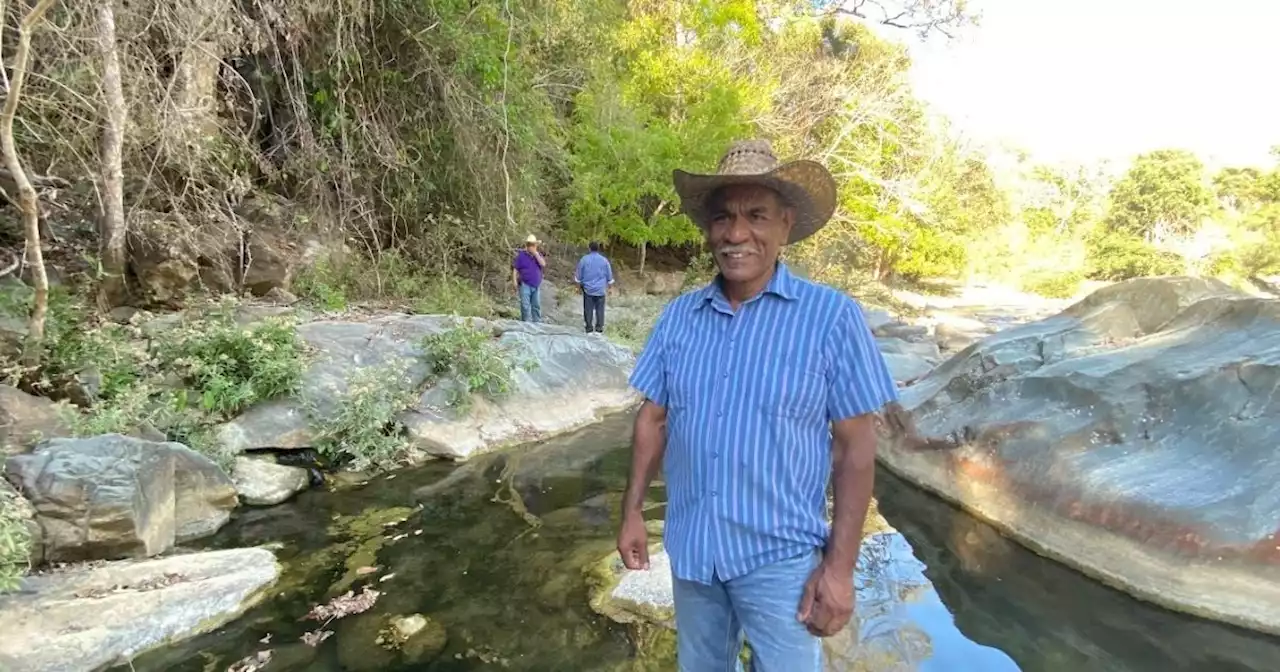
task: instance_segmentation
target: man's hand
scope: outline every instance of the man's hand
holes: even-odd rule
[[[839,632],[850,620],[853,614],[855,603],[852,572],[841,572],[834,569],[824,561],[816,568],[807,581],[797,614],[797,619],[806,625],[809,631],[816,636],[829,637]]]
[[[619,531],[617,547],[626,568],[633,570],[649,570],[647,532],[643,518],[638,515],[628,515],[623,520]]]

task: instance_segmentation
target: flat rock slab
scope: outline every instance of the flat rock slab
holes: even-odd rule
[[[25,579],[20,592],[0,598],[0,668],[8,672],[82,672],[124,663],[145,650],[219,627],[245,611],[278,576],[280,570],[271,551],[251,548],[206,552],[142,561],[126,561]]]
[[[1280,461],[1274,448],[1280,440],[1280,302],[1246,296],[1217,281],[1187,278],[1154,278],[1124,282],[1101,289],[1053,317],[993,334],[964,350],[901,393],[901,406],[886,414],[879,456],[884,464],[911,481],[960,505],[1041,553],[1060,560],[1114,586],[1161,605],[1255,629],[1280,634]]]
[[[535,364],[531,369],[516,368],[512,393],[495,402],[478,396],[464,415],[447,406],[447,383],[426,388],[415,407],[402,414],[401,420],[418,450],[429,455],[461,459],[505,445],[549,437],[599,420],[603,414],[632,406],[638,399],[626,382],[634,362],[633,353],[597,335],[587,335],[575,328],[513,321],[473,319],[472,327],[493,333],[496,344],[508,350],[516,365],[527,360]],[[461,322],[457,317],[441,316],[386,315],[363,321],[319,321],[299,325],[298,332],[316,354],[302,381],[301,399],[310,400],[320,414],[332,414],[340,406],[352,375],[361,369],[399,362],[407,363],[407,382],[418,387],[429,378],[419,345],[424,337],[450,329]],[[306,448],[314,444],[308,415],[301,400],[281,400],[257,406],[219,429],[218,440],[231,452],[271,448]]]

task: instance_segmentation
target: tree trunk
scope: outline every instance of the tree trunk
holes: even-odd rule
[[[34,367],[40,363],[48,298],[48,281],[43,261],[40,233],[39,211],[36,193],[18,157],[13,135],[13,125],[25,77],[29,55],[32,30],[55,0],[41,0],[23,18],[18,27],[18,43],[11,68],[11,79],[3,107],[0,111],[0,154],[17,187],[17,200],[24,227],[27,259],[35,285],[35,295],[28,327],[28,335],[24,350],[24,364]]]
[[[647,241],[642,241],[640,245],[640,254],[639,273],[642,277],[645,271],[645,267],[647,247]]]
[[[102,211],[99,223],[99,252],[103,275],[99,286],[98,305],[105,310],[126,304],[127,299],[124,207],[122,185],[122,144],[127,112],[123,95],[114,16],[114,0],[100,0],[98,11],[98,49],[102,64],[102,85],[105,103],[105,121],[101,142],[101,175]]]

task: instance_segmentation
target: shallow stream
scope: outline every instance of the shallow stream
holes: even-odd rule
[[[640,657],[626,628],[608,622],[590,611],[581,567],[611,551],[618,498],[626,479],[630,417],[622,414],[582,431],[506,455],[487,456],[459,468],[439,462],[338,492],[309,492],[282,506],[244,510],[203,548],[274,544],[285,568],[281,581],[261,604],[224,628],[136,658],[131,668],[140,672],[222,672],[238,660],[271,649],[265,671],[418,670],[429,672],[488,670],[565,671],[670,670],[670,659]],[[1002,538],[990,528],[881,470],[876,487],[882,513],[899,532],[874,535],[866,542],[858,585],[861,647],[845,646],[846,658],[831,662],[836,670],[961,670],[1260,671],[1280,668],[1280,640],[1157,609],[1102,586]],[[387,614],[421,614],[442,626],[448,637],[440,654],[411,663],[374,644]],[[372,610],[327,625],[334,634],[314,648],[298,640],[319,625],[302,619],[313,605],[367,584],[382,592]],[[662,517],[663,487],[653,489],[652,518]]]

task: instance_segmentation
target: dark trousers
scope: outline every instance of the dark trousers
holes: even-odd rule
[[[583,293],[583,307],[585,326],[586,333],[597,332],[603,332],[604,326],[605,296],[594,296]]]

